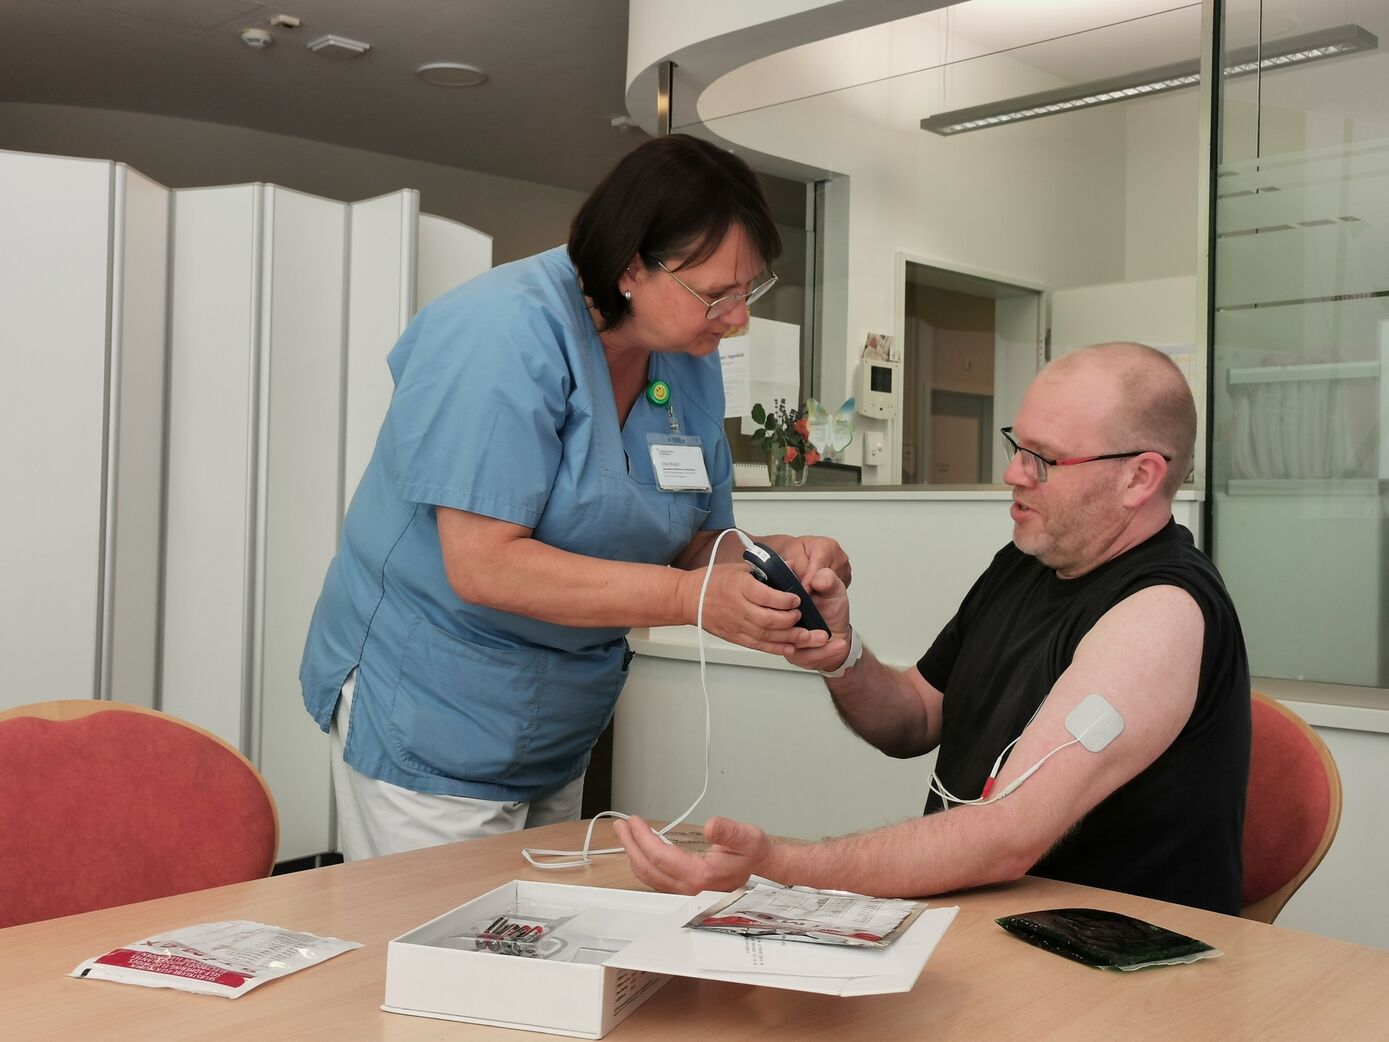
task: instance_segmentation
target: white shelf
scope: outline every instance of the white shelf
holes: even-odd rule
[[[1269,478],[1229,479],[1227,489],[1228,495],[1265,495],[1377,497],[1380,492],[1381,481],[1371,477],[1351,478]]]
[[[1381,364],[1377,361],[1322,363],[1298,365],[1252,367],[1229,370],[1227,377],[1229,385],[1327,380],[1378,378]]]

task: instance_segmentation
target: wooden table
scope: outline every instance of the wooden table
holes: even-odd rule
[[[907,994],[843,999],[740,985],[676,978],[607,1037],[614,1040],[661,1039],[931,1040],[1131,1039],[1389,1039],[1389,953],[1195,909],[1045,880],[1028,879],[936,900],[962,909],[914,988]],[[574,823],[306,872],[0,930],[0,1036],[9,1042],[50,1039],[149,1042],[243,1039],[295,1042],[319,1040],[536,1040],[542,1035],[382,1013],[387,941],[497,885],[518,878],[639,889],[622,857],[604,857],[596,867],[560,872],[530,870],[518,853],[523,845],[572,848],[581,843],[582,825]],[[66,977],[88,957],[178,926],[225,919],[246,919],[362,942],[365,946],[231,1000]],[[1128,974],[1094,970],[1023,944],[993,923],[1001,915],[1069,905],[1122,911],[1207,941],[1225,952],[1219,959]]]

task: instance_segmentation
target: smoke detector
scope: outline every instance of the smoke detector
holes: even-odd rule
[[[256,50],[262,50],[269,47],[273,42],[273,36],[269,31],[259,28],[249,27],[241,30],[240,38],[245,45]]]
[[[371,44],[331,34],[327,34],[307,44],[308,49],[324,57],[340,60],[356,58],[368,52],[371,48]]]
[[[445,62],[434,62],[419,66],[416,71],[417,76],[425,82],[433,85],[445,87],[470,87],[479,85],[487,81],[487,74],[482,70],[474,66],[459,63]]]

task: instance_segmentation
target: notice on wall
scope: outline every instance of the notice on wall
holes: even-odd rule
[[[749,399],[743,411],[738,413],[726,412],[728,416],[743,415],[742,433],[750,434],[759,427],[749,418],[752,404],[760,403],[770,412],[776,399],[785,399],[791,411],[800,406],[800,326],[759,317],[751,322],[746,336],[739,340],[746,355],[748,375]]]
[[[751,409],[750,369],[747,347],[750,340],[747,336],[724,338],[720,343],[719,351],[725,398],[725,418],[747,416]]]

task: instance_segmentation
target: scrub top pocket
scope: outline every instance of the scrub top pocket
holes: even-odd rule
[[[691,499],[681,498],[689,494],[670,493],[669,514],[672,539],[676,542],[677,551],[687,545],[708,519],[711,512]]]
[[[486,647],[449,635],[420,619],[407,640],[388,725],[397,753],[408,767],[423,773],[486,782],[499,781],[513,772],[523,760],[537,724],[547,660],[533,652]]]

